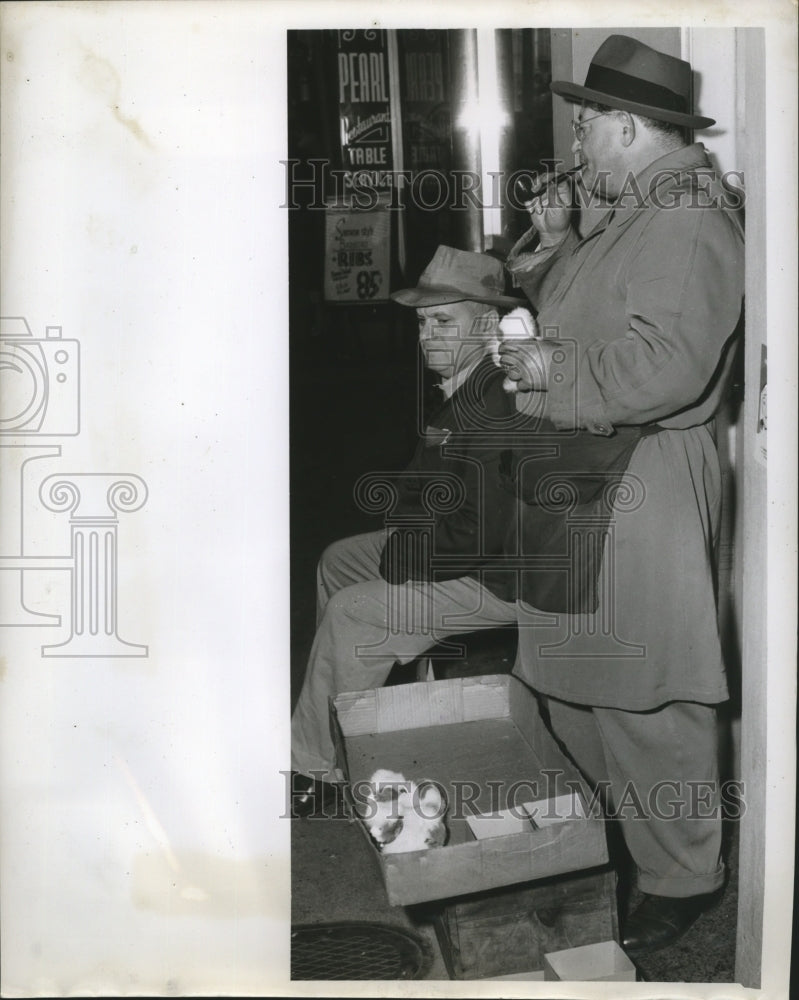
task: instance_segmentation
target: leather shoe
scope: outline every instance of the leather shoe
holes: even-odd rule
[[[625,923],[622,946],[632,952],[654,951],[673,943],[690,927],[701,914],[720,900],[721,891],[679,898],[645,894],[643,900]]]
[[[292,819],[305,818],[341,818],[345,816],[343,786],[309,777],[298,772],[291,772],[290,815]]]

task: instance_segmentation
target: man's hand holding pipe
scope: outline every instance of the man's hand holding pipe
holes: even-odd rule
[[[571,188],[568,180],[564,179],[556,187],[551,183],[547,184],[542,194],[532,199],[526,206],[534,227],[539,235],[540,245],[543,249],[555,246],[562,242],[570,228],[572,215]]]

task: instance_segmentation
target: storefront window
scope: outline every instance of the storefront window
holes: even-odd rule
[[[464,38],[477,32],[438,30],[346,30],[292,31],[288,33],[288,148],[287,187],[293,179],[302,181],[290,195],[289,228],[292,324],[315,322],[326,310],[347,305],[387,309],[390,290],[415,281],[439,244],[487,251],[502,257],[530,222],[526,214],[513,200],[509,180],[515,172],[537,170],[553,158],[550,29],[508,29],[489,32],[489,57],[483,49],[471,62],[463,60]],[[386,245],[331,248],[330,213],[354,206],[357,212],[371,211],[376,216],[361,228],[380,234]],[[469,94],[475,123],[464,144],[464,94]],[[375,217],[388,206],[388,221]],[[491,129],[494,149],[487,149]],[[490,220],[484,206],[494,209]]]

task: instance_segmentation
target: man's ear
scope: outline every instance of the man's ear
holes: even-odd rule
[[[479,330],[481,334],[493,333],[497,328],[499,320],[499,314],[497,308],[491,307],[479,317],[480,323]]]
[[[622,125],[622,146],[629,147],[635,139],[636,132],[636,128],[633,116],[627,112],[622,112],[620,120]]]

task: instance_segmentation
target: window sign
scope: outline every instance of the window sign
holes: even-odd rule
[[[371,304],[388,301],[390,288],[390,212],[385,208],[369,211],[359,211],[343,206],[329,206],[326,213],[325,254],[325,297],[327,301]]]
[[[389,74],[386,32],[375,30],[342,30],[337,33],[337,80],[342,158],[345,171],[345,190],[351,190],[355,183],[366,184],[376,192],[388,192],[391,188],[393,166]]]

